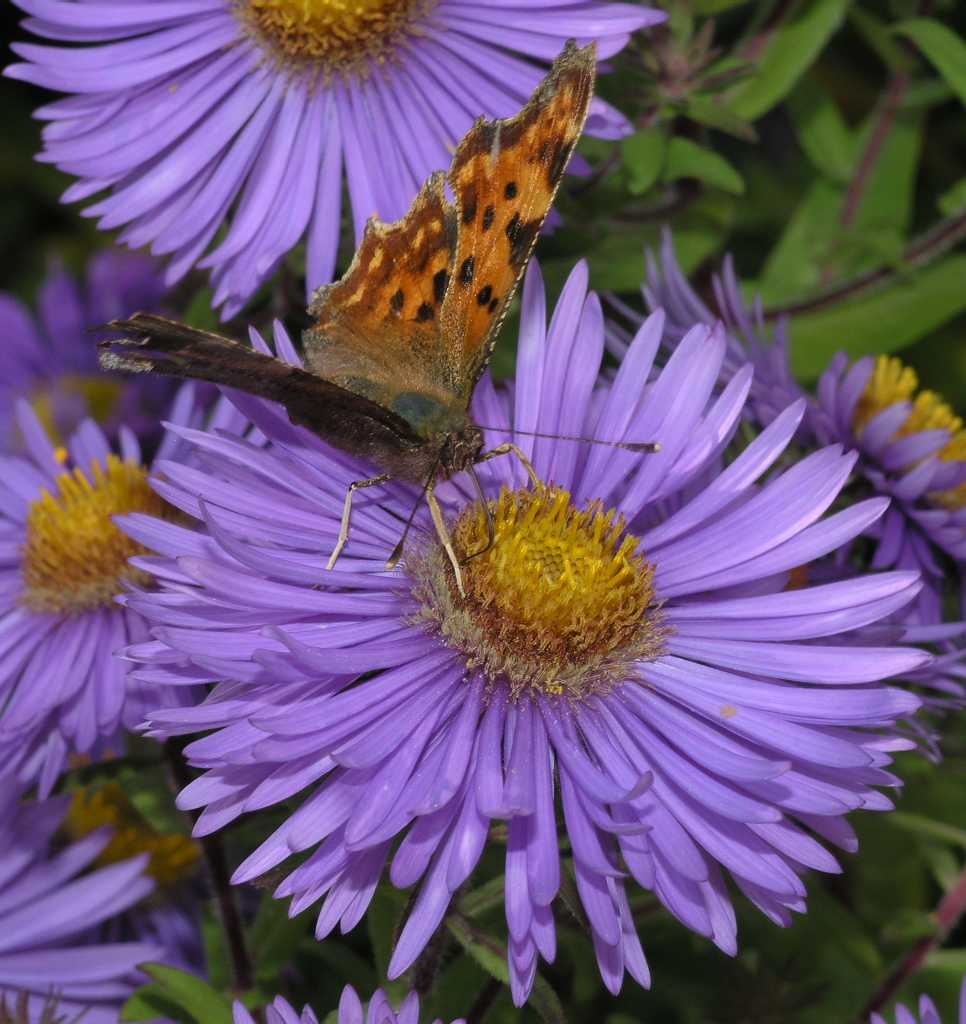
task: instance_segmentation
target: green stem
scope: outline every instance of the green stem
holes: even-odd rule
[[[233,983],[236,990],[244,991],[252,988],[254,983],[254,971],[248,951],[243,923],[235,900],[226,856],[219,835],[207,835],[196,840],[201,847],[209,878],[215,896],[222,928],[232,968]],[[165,756],[178,792],[193,780],[182,752],[173,741],[169,740],[164,744]]]

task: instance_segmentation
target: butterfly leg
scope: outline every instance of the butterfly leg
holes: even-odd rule
[[[459,562],[452,544],[450,536],[444,521],[442,511],[434,493],[434,485],[432,484],[426,489],[426,498],[437,534],[453,568],[458,590],[461,597],[465,597],[465,590]]]
[[[538,489],[542,488],[542,483],[529,459],[518,446],[509,442],[493,448],[479,459],[478,464],[506,454],[514,454],[522,464],[527,473],[534,488]]]
[[[357,490],[374,486],[385,482],[390,479],[390,474],[383,474],[372,478],[351,483],[346,493],[340,531],[337,543],[326,566],[327,570],[333,569],[348,539],[353,493]]]

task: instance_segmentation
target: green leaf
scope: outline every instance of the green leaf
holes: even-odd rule
[[[161,985],[152,982],[137,989],[127,1000],[122,1008],[120,1020],[126,1022],[153,1022],[158,1020],[173,1021],[179,1024],[198,1024],[196,1018],[175,1002]]]
[[[706,16],[717,14],[748,3],[751,0],[694,0],[693,6],[694,12],[698,15]]]
[[[931,952],[927,962],[929,966],[951,970],[961,977],[966,971],[966,949],[941,949]]]
[[[488,912],[502,906],[505,899],[505,875],[500,874],[462,897],[459,904],[461,912],[468,917],[475,918],[482,916]]]
[[[673,137],[668,144],[667,155],[663,176],[665,181],[672,181],[682,178],[694,178],[733,194],[741,194],[744,190],[744,184],[738,172],[719,154],[704,148],[690,140],[682,137]]]
[[[911,221],[916,191],[917,175],[922,147],[924,119],[922,111],[899,109],[864,186],[856,217],[850,230],[860,240],[869,229],[884,230],[894,236],[893,257],[898,257],[904,247],[905,231]],[[873,113],[864,123],[856,143],[856,152],[863,153],[873,132],[877,131],[878,119]],[[862,265],[853,265],[850,270],[864,269]]]
[[[220,325],[218,316],[213,307],[213,291],[209,288],[202,288],[192,298],[184,314],[184,322],[201,330],[217,331]]]
[[[836,104],[827,92],[811,76],[805,76],[789,96],[787,106],[793,121],[800,144],[815,168],[836,183],[846,184],[851,176],[854,160],[854,144],[852,135]]]
[[[146,964],[141,969],[157,982],[138,990],[125,1005],[122,1012],[122,1020],[129,1021],[152,1020],[158,1016],[159,1006],[166,1005],[165,1015],[171,1015],[172,1010],[177,1011],[177,1021],[195,1021],[199,1024],[231,1024],[232,1010],[230,999],[215,990],[204,980],[192,974],[161,964]]]
[[[802,380],[813,380],[819,376],[835,352],[844,349],[853,357],[897,351],[927,335],[966,308],[966,255],[953,255],[931,266],[904,272],[888,287],[874,294],[829,309],[793,316],[790,326],[792,343],[791,360],[793,370]],[[937,836],[942,830],[949,840],[966,844],[966,831],[927,821]],[[889,819],[898,824],[909,824],[909,817],[896,812]]]
[[[966,848],[966,831],[957,827],[919,815],[897,811],[888,819],[891,823],[914,833],[934,839],[938,839]],[[966,267],[966,257],[957,257],[961,262],[961,266]]]
[[[749,142],[756,142],[758,138],[755,128],[749,121],[736,115],[724,104],[709,96],[703,95],[694,95],[689,98],[686,109],[687,116],[692,120]]]
[[[459,914],[449,914],[446,919],[446,925],[459,943],[488,974],[505,984],[509,984],[509,974],[506,958],[506,948],[497,940],[472,924],[469,920]],[[566,1016],[562,1005],[553,988],[537,973],[528,1004],[549,1024],[565,1024]]]
[[[937,204],[941,212],[947,216],[954,216],[966,209],[966,177],[964,177],[939,197]]]
[[[903,35],[912,40],[957,95],[962,103],[966,105],[966,42],[952,30],[937,20],[924,18],[914,18],[902,22],[894,27],[894,31]]]
[[[663,130],[657,127],[642,130],[622,140],[621,147],[624,164],[628,173],[628,190],[634,195],[641,195],[647,192],[657,181],[664,158],[666,146],[666,136]]]
[[[736,87],[729,96],[729,106],[736,115],[750,120],[756,119],[780,102],[791,90],[800,77],[813,63],[829,38],[840,26],[848,6],[848,0],[800,0],[794,4],[788,17],[770,32],[758,59],[756,73]]]
[[[365,958],[345,944],[335,941],[311,941],[304,946],[304,951],[309,957],[322,963],[328,976],[339,979],[339,984],[350,984],[360,993],[370,992],[381,981],[383,988],[391,995],[397,994],[394,988],[402,983],[396,982],[385,983],[382,973],[377,977],[369,958]]]
[[[309,932],[312,922],[312,915],[304,914],[289,918],[287,901],[273,899],[270,893],[264,893],[248,934],[248,939],[252,963],[256,966],[256,980],[267,982],[274,980],[295,954],[302,940]]]
[[[758,285],[766,306],[797,299],[829,283],[899,260],[906,245],[906,231],[912,216],[923,137],[924,118],[920,111],[899,110],[864,182],[850,225],[842,224],[848,194],[842,182],[826,177],[815,180],[789,219],[783,235],[767,259]],[[856,154],[863,153],[878,122],[875,111],[865,121],[852,146]]]
[[[378,886],[366,914],[366,921],[375,959],[375,964],[378,976],[383,978],[387,975],[397,928],[402,914],[402,908],[397,891],[385,886]]]
[[[915,61],[913,55],[895,39],[891,31],[891,26],[877,16],[857,5],[853,4],[848,13],[848,19],[852,28],[856,30],[863,40],[878,56],[892,73],[907,73],[912,71]]]
[[[820,284],[820,268],[832,255],[839,232],[838,218],[845,189],[827,179],[818,178],[813,183],[788,219],[786,227],[777,244],[768,255],[759,282],[759,291],[766,306],[796,299],[814,289]]]

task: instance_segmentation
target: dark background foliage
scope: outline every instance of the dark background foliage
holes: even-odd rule
[[[710,299],[710,274],[730,251],[749,293],[761,292],[768,317],[791,311],[792,361],[803,381],[813,382],[833,353],[897,352],[960,411],[966,406],[966,12],[963,2],[918,0],[674,0],[668,27],[641,36],[613,61],[600,91],[633,119],[637,133],[619,145],[586,140],[582,148],[596,169],[590,180],[569,179],[560,202],[566,225],[540,244],[540,260],[553,293],[578,257],[589,258],[592,284],[638,303],[644,247],[657,245],[662,224],[672,225],[683,266]],[[562,899],[557,909],[561,949],[526,1011],[514,1011],[502,983],[502,859],[496,842],[442,935],[430,1009],[448,1020],[460,1014],[487,1021],[548,1020],[706,1024],[852,1021],[909,950],[936,927],[933,912],[960,876],[966,856],[966,731],[961,718],[945,724],[945,761],[937,767],[915,754],[898,759],[905,785],[896,814],[858,816],[861,854],[844,858],[842,876],[809,878],[810,910],[788,931],[773,927],[738,897],[741,950],[733,961],[669,918],[648,894],[638,892],[633,905],[655,980],[652,994],[630,984],[613,1000],[600,985],[586,930]],[[0,150],[0,264],[2,287],[30,301],[53,256],[80,272],[88,255],[108,240],[76,209],[57,202],[68,181],[53,168],[34,162],[40,127],[30,116],[41,96],[30,87],[5,81],[0,102],[5,141]],[[254,919],[248,937],[261,994],[308,998],[320,1009],[335,1006],[344,980],[367,993],[383,978],[394,928],[408,896],[381,889],[366,927],[319,944],[311,938],[312,914],[290,922],[283,906],[256,889],[242,899]],[[952,1021],[959,982],[966,968],[966,930],[960,925],[902,990],[905,1000],[929,990]],[[223,1020],[227,1003],[209,990],[162,978],[127,1011],[136,1020],[162,1006],[186,1019]],[[275,280],[256,297],[239,321],[301,318],[298,251]],[[177,820],[160,762],[156,768],[120,769],[121,778],[151,820]],[[195,323],[214,324],[203,275],[180,286],[176,302]],[[228,859],[236,864],[274,824],[262,816],[228,831]],[[228,960],[213,909],[207,927],[212,987],[229,986]],[[514,323],[510,318],[496,371],[512,370]],[[6,37],[18,38],[18,12],[8,3],[1,12]],[[157,763],[158,749],[145,745],[143,759]]]

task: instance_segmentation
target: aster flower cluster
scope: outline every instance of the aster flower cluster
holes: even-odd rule
[[[110,828],[78,829],[78,838],[59,849],[53,841],[66,816],[78,819],[64,797],[16,807],[6,793],[0,829],[0,1003],[0,1013],[14,1013],[17,1021],[85,1019],[100,1024],[115,1024],[122,1004],[146,978],[137,968],[145,962],[177,962],[184,956],[170,912],[162,915],[169,923],[144,920],[140,906],[156,887],[147,853],[119,857]],[[197,943],[189,955],[197,957]]]
[[[938,1011],[934,1002],[928,995],[922,995],[918,1003],[917,1013],[910,1010],[905,1005],[899,1004],[896,1008],[895,1024],[943,1024],[943,1019]],[[964,979],[960,994],[958,1018],[956,1022],[950,1021],[950,1024],[966,1024],[966,976]],[[886,1019],[875,1012],[870,1019],[870,1024],[887,1024]]]
[[[357,991],[348,984],[343,991],[338,1007],[337,1024],[420,1024],[419,996],[411,991],[395,1012],[386,994],[380,989],[373,993],[365,1013]],[[318,1017],[307,1005],[300,1015],[284,997],[278,997],[265,1009],[266,1024],[318,1024]],[[254,1018],[241,1003],[235,1002],[233,1009],[233,1024],[255,1024]],[[451,1024],[466,1024],[462,1019],[454,1020]],[[432,1024],[443,1024],[438,1018]]]
[[[153,639],[129,649],[135,680],[174,687],[214,685],[203,703],[150,713],[152,735],[170,737],[209,731],[184,751],[204,772],[178,799],[185,809],[200,809],[199,835],[301,793],[302,804],[235,872],[236,883],[252,882],[296,853],[309,854],[275,889],[299,913],[322,899],[316,937],[360,922],[385,872],[396,887],[419,886],[388,969],[396,978],[415,963],[484,852],[493,820],[506,821],[506,907],[511,985],[518,1004],[529,996],[539,959],[555,958],[554,902],[562,882],[556,808],[562,810],[577,885],[604,983],[618,992],[625,971],[647,986],[650,972],[632,919],[621,865],[685,924],[733,954],[737,928],[724,873],[770,918],[784,925],[805,908],[804,870],[840,870],[817,836],[850,851],[856,847],[845,809],[889,809],[890,754],[911,744],[881,729],[918,708],[917,697],[883,681],[926,665],[930,656],[914,648],[858,642],[855,634],[909,604],[921,586],[914,572],[891,572],[786,591],[792,569],[836,551],[884,513],[888,501],[874,497],[825,517],[856,461],[838,445],[819,450],[783,472],[773,473],[805,410],[794,403],[725,469],[719,459],[740,421],[752,376],[748,367],[714,393],[727,346],[721,329],[696,326],[652,377],[664,325],[659,313],[642,324],[613,382],[593,378],[605,344],[601,307],[578,266],[557,306],[568,311],[547,330],[539,271],[527,275],[518,370],[512,394],[483,383],[474,412],[504,437],[519,423],[539,433],[663,438],[659,455],[581,453],[563,441],[520,439],[545,487],[521,490],[520,468],[507,460],[484,467],[496,543],[468,567],[465,602],[456,597],[447,563],[431,540],[415,546],[401,574],[376,573],[394,543],[412,499],[394,491],[358,506],[346,567],[326,570],[325,549],[336,541],[343,489],[360,471],[269,410],[249,406],[269,448],[179,427],[175,433],[196,450],[196,469],[164,464],[155,486],[168,504],[205,523],[204,545],[186,525],[134,513],[123,521],[128,536],[164,556],[161,590],[126,595],[125,607],[154,623]],[[466,550],[479,549],[486,537],[486,511],[455,484],[446,495]]]
[[[88,329],[138,309],[152,311],[163,307],[165,289],[159,265],[143,256],[109,248],[95,255],[89,263],[83,287],[57,262],[50,268],[39,291],[35,314],[12,294],[0,294],[0,331],[4,339],[4,371],[0,380],[0,451],[21,450],[23,442],[14,419],[15,404],[20,398],[30,401],[48,431],[58,439],[66,439],[85,417],[94,415],[111,437],[124,425],[144,437],[158,436],[161,421],[173,394],[172,382],[157,378],[131,382],[100,372]]]
[[[943,757],[941,728],[966,706],[962,567],[966,557],[966,429],[952,407],[893,356],[835,357],[812,389],[792,373],[790,322],[747,300],[730,257],[705,293],[684,276],[669,230],[646,260],[642,310],[590,290],[590,264],[578,259],[552,305],[537,261],[527,265],[520,295],[515,374],[473,380],[467,434],[478,428],[487,454],[468,469],[418,483],[374,474],[372,464],[263,396],[162,380],[143,340],[125,335],[131,376],[100,374],[95,341],[117,339],[102,326],[138,313],[232,320],[251,302],[254,323],[227,327],[289,380],[308,367],[293,329],[306,295],[332,279],[369,218],[398,219],[478,117],[515,115],[568,39],[595,41],[602,61],[655,36],[669,55],[667,14],[642,4],[571,0],[154,0],[13,0],[35,42],[18,42],[7,76],[57,93],[40,106],[42,153],[71,183],[62,197],[128,248],[93,255],[83,284],[53,260],[31,308],[0,294],[8,366],[0,392],[0,1024],[55,1024],[172,1017],[224,1024],[320,1024],[362,1024],[481,1021],[498,1001],[558,1019],[546,977],[584,952],[601,999],[660,983],[661,930],[649,931],[647,915],[732,959],[761,921],[786,929],[809,910],[811,892],[859,851],[858,812],[891,812],[907,765]],[[594,98],[585,131],[602,145],[647,132],[651,116]],[[494,233],[522,271],[519,215]],[[442,304],[457,264],[416,279]],[[203,270],[203,313],[172,287]],[[477,280],[472,312],[491,316],[502,298]],[[930,850],[935,877],[948,889],[949,863]],[[935,1004],[923,996],[919,1024],[940,1024]],[[487,241],[458,270],[469,286]],[[376,970],[359,958],[367,925]],[[202,360],[166,364],[192,378]],[[354,937],[319,968],[339,933]],[[532,158],[552,184],[555,158]],[[628,58],[626,82],[651,65]],[[421,304],[415,322],[434,321],[435,305]],[[244,386],[244,373],[206,378]],[[385,300],[399,314],[403,289]],[[899,1004],[896,1024],[916,1022]]]
[[[331,0],[190,0],[134,9],[85,0],[77,3],[23,1],[27,30],[56,44],[15,43],[21,62],[6,68],[6,75],[70,95],[41,107],[35,115],[47,122],[42,158],[77,178],[63,199],[76,202],[107,193],[83,211],[105,229],[122,228],[119,240],[169,258],[164,278],[170,285],[196,264],[211,269],[215,303],[232,317],[296,244],[304,240],[307,294],[332,278],[338,246],[343,186],[347,184],[357,238],[375,210],[387,222],[403,215],[426,176],[449,163],[449,153],[479,114],[504,117],[516,112],[543,74],[528,58],[551,59],[569,37],[596,38],[601,59],[618,52],[637,29],[665,20],[661,11],[630,4],[567,0],[559,5],[531,5],[514,0],[479,6],[455,0],[380,0],[354,5]],[[595,101],[588,132],[611,140],[631,131],[624,117],[602,101]]]

